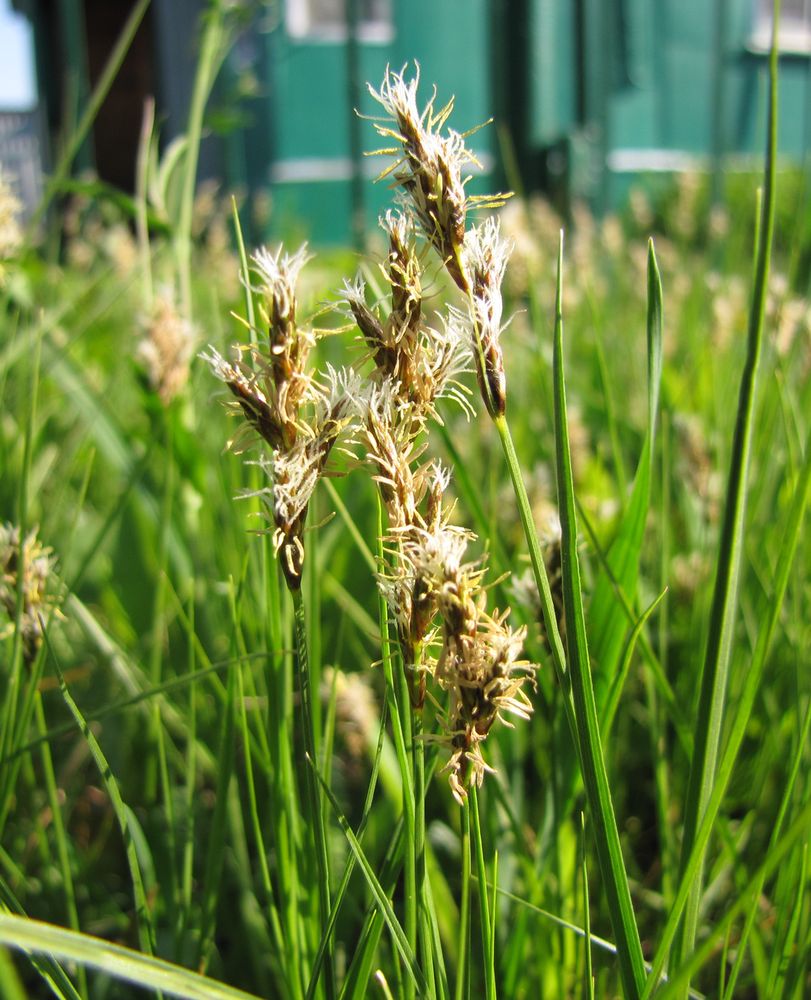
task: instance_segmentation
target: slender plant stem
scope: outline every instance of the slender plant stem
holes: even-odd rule
[[[60,872],[63,882],[68,923],[73,930],[79,932],[80,926],[74,884],[69,855],[67,834],[64,823],[49,741],[45,740],[42,745],[40,753],[50,806]],[[41,694],[37,690],[35,698],[35,713],[37,729],[41,735],[46,733],[47,729]],[[79,991],[85,999],[89,996],[88,991],[86,969],[80,965],[76,973],[79,983]]]
[[[155,954],[155,930],[140,863],[130,825],[129,813],[123,799],[117,782],[98,742],[69,691],[58,664],[54,660],[54,667],[63,697],[87,744],[101,775],[122,835],[132,883],[137,923],[138,938],[141,951],[150,956]]]
[[[708,937],[686,960],[682,968],[675,970],[669,982],[659,986],[656,992],[657,1000],[673,1000],[682,994],[686,981],[719,949],[719,943],[746,909],[757,906],[758,890],[779,867],[790,850],[798,842],[806,841],[811,820],[811,801],[805,801],[794,821],[774,848],[767,852],[765,858],[745,887],[740,891],[736,900],[716,923]]]
[[[175,251],[178,270],[181,304],[184,316],[190,321],[192,317],[191,272],[191,235],[194,199],[197,180],[197,170],[205,107],[226,50],[225,4],[211,4],[204,20],[205,28],[201,44],[190,107],[187,134],[187,146],[179,215],[175,236]]]
[[[725,711],[726,691],[734,628],[738,584],[743,547],[747,481],[754,425],[756,380],[762,348],[764,320],[775,212],[775,164],[777,144],[777,89],[779,0],[774,1],[772,44],[769,65],[769,100],[768,133],[761,217],[748,331],[747,355],[741,380],[707,643],[702,675],[695,732],[695,741],[687,793],[680,865],[680,880],[696,840],[697,831],[710,798],[716,778],[718,749]],[[704,857],[702,852],[692,883],[681,932],[675,941],[673,958],[675,967],[692,952],[697,933],[703,882]],[[680,995],[686,998],[689,988],[687,979]]]
[[[785,524],[784,541],[775,573],[774,594],[758,638],[756,647],[745,679],[738,706],[721,760],[711,796],[697,832],[695,842],[677,889],[676,897],[663,930],[646,989],[644,1000],[652,995],[664,967],[689,895],[691,880],[708,841],[736,761],[758,693],[773,635],[776,629],[811,489],[811,433],[806,443],[805,461]]]
[[[577,552],[577,526],[567,417],[563,355],[562,281],[563,261],[563,236],[561,232],[558,261],[558,273],[555,318],[554,356],[555,431],[558,495],[562,532],[561,544],[563,589],[569,652],[569,668],[578,734],[577,746],[597,849],[597,854],[616,942],[624,991],[628,999],[640,997],[645,981],[645,969],[639,933],[636,925],[601,744],[598,719],[590,665]]]
[[[494,970],[495,958],[492,948],[491,923],[487,890],[488,885],[480,819],[478,793],[476,785],[472,783],[469,790],[470,804],[469,813],[471,824],[472,847],[475,854],[481,929],[482,959],[485,987],[486,1000],[495,1000],[496,995]]]
[[[306,780],[311,826],[315,844],[320,924],[323,929],[328,925],[330,911],[330,874],[325,817],[321,807],[316,772],[318,761],[312,715],[312,699],[306,623],[303,597],[300,589],[291,590],[293,601],[302,734],[305,752],[310,764],[306,768]],[[324,965],[324,978],[328,1000],[337,995],[334,973],[333,947],[331,941],[327,946],[327,953]]]
[[[411,951],[417,955],[417,864],[416,860],[417,824],[414,776],[405,734],[413,732],[412,726],[409,687],[401,657],[398,657],[397,679],[394,671],[392,646],[388,626],[388,609],[382,593],[378,590],[378,608],[381,636],[382,659],[387,692],[389,700],[395,748],[401,775],[405,834],[404,865],[404,913],[403,928]],[[383,544],[384,529],[383,522],[383,504],[378,494],[377,503],[377,564],[381,573],[385,564]],[[414,997],[414,984],[412,978],[407,976],[404,985],[407,1000]]]
[[[414,786],[415,825],[414,836],[415,880],[415,891],[417,910],[417,941],[419,948],[419,957],[433,996],[435,991],[434,964],[428,905],[426,880],[425,836],[425,748],[422,736],[422,711],[412,707],[412,762]],[[419,650],[415,658],[419,661]]]
[[[766,853],[767,855],[777,847],[789,807],[797,776],[802,760],[802,751],[795,754],[790,775],[783,794]],[[743,930],[736,944],[737,953],[724,994],[725,998],[733,999],[736,984],[747,950],[746,946],[759,910],[756,906],[748,910]],[[809,734],[811,730],[811,703],[807,706],[797,747],[807,747]],[[755,898],[761,898],[764,879],[760,878],[754,893]],[[775,996],[779,995],[771,988],[770,994]],[[798,886],[803,884],[798,879]]]
[[[564,705],[573,739],[577,743],[577,724],[575,719],[570,680],[567,670],[566,657],[559,629],[548,577],[532,515],[532,511],[506,415],[502,415],[493,420],[501,441],[517,504],[520,518],[529,551],[532,569],[540,597],[544,624],[551,651],[554,668],[564,696]]]
[[[418,879],[418,815],[419,809],[416,796],[416,779],[413,752],[409,755],[408,748],[404,745],[406,768],[410,768],[408,785],[404,779],[404,803],[406,794],[410,794],[411,801],[406,811],[406,846],[404,862],[404,920],[403,924],[406,938],[414,954],[418,954],[418,922],[419,902]],[[414,733],[414,715],[410,700],[410,687],[401,655],[397,659],[398,702],[402,716],[402,733]],[[405,1000],[411,1000],[414,996],[414,981],[407,976],[404,984]]]
[[[191,919],[195,846],[195,822],[194,801],[197,777],[197,705],[195,645],[193,638],[195,634],[195,589],[193,579],[189,586],[188,611],[188,653],[187,672],[189,677],[186,754],[185,759],[185,785],[183,793],[183,842],[181,862],[180,907],[181,918],[178,925],[178,940],[181,947],[188,932]]]
[[[584,976],[585,982],[583,993],[590,1000],[594,999],[594,983],[591,936],[589,890],[588,873],[588,863],[586,845],[585,820],[585,814],[581,812],[580,817],[581,833],[580,840],[581,864],[583,887]]]
[[[468,798],[461,808],[461,858],[462,862],[458,949],[457,974],[455,993],[455,1000],[465,1000],[469,993],[470,906],[471,856],[471,836],[470,803]]]
[[[148,223],[148,194],[150,153],[155,117],[155,98],[149,97],[145,101],[136,165],[135,222],[137,244],[141,263],[141,277],[143,285],[144,305],[148,315],[153,307],[153,295],[152,262]]]
[[[294,985],[295,997],[302,997],[306,988],[304,964],[304,935],[300,902],[301,891],[297,849],[300,839],[299,810],[287,807],[290,800],[298,801],[297,777],[292,758],[293,744],[291,729],[292,707],[292,668],[290,655],[279,652],[289,645],[287,628],[283,619],[279,567],[273,554],[271,541],[266,535],[263,539],[262,551],[267,605],[267,648],[273,652],[269,655],[267,687],[275,695],[268,698],[268,715],[267,724],[272,755],[277,764],[272,773],[271,791],[273,816],[277,821],[275,836],[279,862],[279,886],[282,899],[281,907],[289,943],[285,955],[289,981]]]
[[[18,542],[14,620],[9,677],[3,700],[2,715],[0,722],[0,758],[5,758],[15,747],[15,729],[23,739],[25,733],[17,724],[23,685],[24,662],[25,658],[22,627],[25,604],[26,547],[25,542],[28,531],[29,486],[33,453],[34,428],[38,405],[39,381],[43,333],[41,328],[36,336],[30,386],[30,405],[26,422],[17,506],[17,520]],[[18,763],[4,769],[0,789],[0,836],[3,831],[13,802],[14,788],[20,767]]]

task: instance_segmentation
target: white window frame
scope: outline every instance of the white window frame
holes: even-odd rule
[[[313,43],[335,43],[346,42],[348,35],[347,25],[319,25],[313,23],[310,0],[285,0],[285,22],[288,35],[295,41]],[[357,36],[360,42],[370,44],[388,44],[394,39],[393,8],[393,0],[387,0],[388,11],[387,16],[373,20],[359,20]]]
[[[781,11],[778,35],[778,45],[781,53],[801,55],[811,55],[811,0],[801,0],[802,11]],[[772,0],[754,0],[753,30],[749,39],[749,47],[753,52],[764,53],[770,51],[773,19],[772,15],[773,7]]]

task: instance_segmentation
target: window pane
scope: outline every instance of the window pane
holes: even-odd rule
[[[311,28],[337,27],[345,25],[345,0],[309,0],[309,23]]]

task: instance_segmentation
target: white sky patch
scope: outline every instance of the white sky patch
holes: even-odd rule
[[[14,111],[31,110],[37,102],[33,45],[33,35],[29,21],[22,15],[11,11],[10,0],[0,0],[0,111]]]

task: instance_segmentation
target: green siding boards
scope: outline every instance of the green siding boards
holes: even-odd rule
[[[551,145],[565,138],[576,124],[576,84],[575,9],[570,0],[532,0],[528,32],[533,51],[528,87],[530,107],[530,140],[537,145]]]
[[[346,243],[357,228],[358,190],[366,234],[374,231],[378,214],[391,204],[389,185],[372,179],[386,163],[357,155],[382,144],[370,122],[354,119],[353,105],[369,116],[379,110],[364,88],[367,80],[379,87],[387,65],[397,70],[418,60],[422,70],[421,101],[426,101],[435,83],[438,102],[456,96],[452,126],[465,132],[497,113],[527,190],[540,187],[564,200],[585,196],[598,211],[612,205],[640,172],[677,167],[686,157],[708,164],[714,155],[759,153],[765,130],[765,53],[752,51],[756,0],[391,0],[391,31],[375,42],[291,38],[285,19],[291,0],[277,0],[272,28],[257,4],[256,30],[240,40],[219,83],[219,97],[227,97],[229,85],[247,65],[258,82],[258,92],[245,109],[246,123],[203,143],[202,175],[223,176],[226,186],[271,193],[270,226],[250,236],[274,240],[293,235],[320,243]],[[207,0],[153,0],[150,14],[155,38],[155,80],[166,142],[184,128],[194,69],[190,31]],[[13,0],[37,25],[39,77],[56,125],[64,105],[63,82],[49,68],[45,34],[56,32],[70,68],[83,66],[84,0]],[[781,57],[779,149],[782,156],[804,157],[811,132],[811,57],[797,54]],[[506,183],[496,175],[500,151],[495,127],[472,134],[468,142],[481,157],[485,170],[470,183],[473,191],[491,190]],[[79,79],[70,94],[87,93],[87,81]],[[355,184],[358,163],[363,181]]]
[[[561,148],[568,151],[567,181],[570,197],[586,197],[598,211],[615,204],[638,173],[672,169],[687,161],[708,166],[714,154],[756,154],[762,147],[765,124],[765,55],[750,50],[756,0],[433,0],[392,0],[393,34],[386,44],[360,44],[360,77],[379,85],[387,64],[397,69],[416,59],[421,64],[424,98],[435,82],[440,100],[456,94],[453,125],[462,131],[487,119],[493,113],[494,95],[499,90],[512,115],[529,169],[528,188],[538,176],[549,181],[553,167],[537,173],[537,163],[559,163]],[[344,174],[350,169],[346,44],[314,44],[289,38],[283,24],[267,39],[269,93],[268,114],[274,142],[268,177],[272,181],[273,229],[296,227],[316,241],[346,241],[352,209],[349,179],[305,181],[283,166],[306,168],[308,160],[343,160]],[[780,151],[801,158],[811,131],[811,59],[796,55],[781,59]],[[364,217],[368,231],[391,198],[385,184],[374,187],[368,176],[363,186]],[[474,135],[471,143],[494,163],[498,153],[494,128]],[[508,65],[515,58],[525,69],[494,81],[491,67]],[[363,149],[374,148],[378,141],[369,122],[361,125]],[[362,113],[374,115],[376,108],[363,91]],[[473,182],[478,190],[494,186],[492,176]],[[497,30],[494,12],[508,23],[509,30]],[[366,161],[368,175],[377,163]],[[519,55],[509,48],[526,47]]]
[[[350,142],[352,106],[349,72],[349,48],[346,40],[318,41],[289,37],[283,18],[266,39],[267,116],[272,133],[272,158],[267,173],[272,199],[271,229],[281,237],[294,229],[316,242],[345,242],[351,230],[352,201],[351,180],[353,165]],[[377,115],[381,110],[367,92],[366,81],[379,88],[387,66],[396,70],[418,61],[421,71],[420,102],[426,102],[435,83],[440,104],[456,95],[452,126],[463,131],[486,121],[491,114],[490,53],[484,0],[417,0],[392,3],[393,23],[390,41],[358,43],[359,109],[363,115]],[[389,161],[364,157],[360,164],[363,174],[363,214],[367,231],[374,228],[378,216],[392,202],[386,181],[373,184],[373,178]],[[471,146],[484,154],[485,164],[493,163],[493,130],[484,130],[471,138]],[[362,150],[374,150],[386,144],[376,133],[371,122],[363,121],[360,129]]]
[[[694,158],[693,162],[707,164],[711,155],[757,154],[763,147],[765,124],[765,54],[751,50],[755,11],[755,0],[580,0],[585,22],[575,27],[577,37],[584,39],[582,93],[583,119],[570,137],[574,162],[591,157],[590,169],[572,170],[573,195],[585,195],[600,207],[600,191],[587,180],[601,174],[605,205],[616,201],[635,174],[684,162],[683,153]],[[781,56],[781,103],[779,152],[798,159],[804,155],[811,132],[811,58],[797,54]],[[537,40],[529,62],[536,63],[548,51],[549,40]],[[535,0],[537,6],[554,5],[550,0]],[[718,35],[718,16],[723,30]]]

